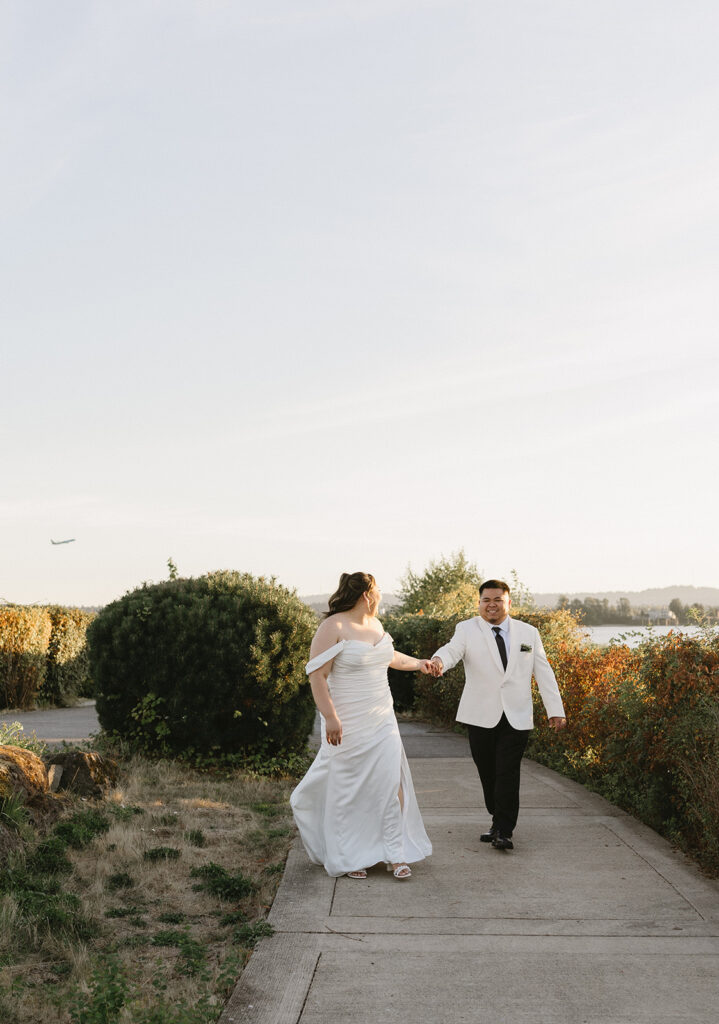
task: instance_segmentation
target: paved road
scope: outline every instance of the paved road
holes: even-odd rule
[[[584,788],[532,762],[524,762],[520,819],[514,853],[500,853],[478,841],[486,822],[475,771],[462,739],[420,726],[402,724],[416,789],[434,851],[432,858],[415,866],[412,879],[398,883],[382,868],[373,868],[366,881],[329,878],[322,869],[310,864],[298,839],[294,844],[270,916],[276,934],[258,944],[222,1016],[223,1024],[489,1024],[716,1024],[719,986],[719,884],[707,879],[656,834]]]
[[[25,733],[29,735],[34,732],[38,738],[52,745],[58,745],[65,741],[69,743],[79,743],[87,740],[100,730],[94,701],[89,701],[75,707],[28,712],[24,711],[0,711],[0,723],[9,724],[17,721],[22,725]]]

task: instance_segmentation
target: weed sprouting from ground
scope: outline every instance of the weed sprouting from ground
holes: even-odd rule
[[[188,843],[198,848],[203,848],[208,844],[204,832],[200,829],[193,829],[185,832],[185,837]]]
[[[18,721],[10,723],[0,723],[0,745],[7,745],[19,747],[26,749],[41,757],[48,751],[47,744],[43,741],[38,739],[34,731],[30,734],[25,734],[23,725]]]
[[[21,797],[17,794],[11,794],[6,797],[0,799],[0,822],[8,828],[21,832],[24,826],[26,826],[29,820],[29,814]]]
[[[159,923],[174,924],[181,924],[185,919],[186,915],[180,911],[175,912],[166,912],[159,915],[157,919]]]
[[[180,954],[180,961],[179,972],[197,976],[203,971],[206,959],[206,949],[204,945],[190,935],[187,927],[184,931],[175,930],[161,930],[152,937],[151,943],[156,946],[177,947]]]
[[[109,804],[106,809],[109,814],[118,821],[124,822],[128,822],[132,820],[134,816],[146,813],[142,807],[134,806],[126,806],[119,804]]]
[[[38,844],[35,849],[27,858],[26,864],[30,874],[58,874],[67,873],[72,870],[72,865],[66,854],[67,845],[65,841],[57,836],[53,836]]]
[[[81,849],[89,845],[96,837],[109,831],[110,822],[107,816],[93,809],[88,809],[77,813],[55,826],[54,834],[73,849]]]
[[[196,891],[205,891],[227,902],[238,902],[256,891],[256,884],[240,872],[233,875],[217,864],[211,862],[208,864],[191,870],[190,874],[191,878],[199,878],[203,880],[192,888]]]
[[[269,817],[275,817],[279,815],[287,813],[287,805],[263,802],[257,802],[250,805],[251,810]]]
[[[263,937],[271,936],[274,932],[273,926],[266,921],[259,921],[252,923],[246,923],[236,928],[233,933],[233,941],[242,947],[250,949],[254,947],[259,939]]]
[[[129,986],[123,966],[116,957],[111,955],[93,969],[88,992],[79,992],[70,1007],[70,1017],[73,1024],[116,1024],[119,1014],[126,1002]]]
[[[153,862],[175,860],[179,858],[181,853],[179,849],[171,847],[162,846],[146,850],[142,857],[146,861]]]
[[[127,889],[133,887],[134,883],[132,877],[126,872],[115,872],[107,878],[107,889],[111,892],[116,892],[123,889]]]

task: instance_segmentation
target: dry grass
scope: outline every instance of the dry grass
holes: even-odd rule
[[[3,1024],[35,1024],[40,1020],[69,1024],[72,994],[92,987],[92,969],[114,955],[130,981],[132,1008],[127,1005],[116,1019],[122,1024],[142,1018],[142,1010],[164,1000],[174,1006],[204,1002],[206,1012],[201,1020],[215,1020],[251,948],[252,938],[236,931],[241,917],[252,923],[265,917],[274,896],[293,831],[287,799],[293,783],[244,776],[201,773],[166,762],[154,763],[135,758],[125,766],[118,788],[96,806],[113,821],[109,831],[81,850],[67,850],[73,865],[72,875],[62,876],[62,890],[76,895],[95,932],[87,942],[71,941],[64,935],[22,924],[22,914],[11,894],[0,903],[0,1014]],[[203,880],[190,873],[211,863],[251,878],[257,889],[237,902],[227,902],[196,888]],[[174,859],[146,859],[158,846],[179,852]],[[69,813],[89,806],[89,802],[70,800]],[[235,924],[222,921],[231,911],[237,912]],[[167,1022],[191,1018],[167,1017]]]

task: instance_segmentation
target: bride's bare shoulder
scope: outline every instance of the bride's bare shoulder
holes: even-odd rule
[[[312,638],[312,642],[309,651],[310,657],[314,657],[317,654],[321,654],[332,647],[342,639],[342,634],[338,627],[337,621],[340,615],[328,615],[320,624],[317,631]]]
[[[325,646],[330,646],[343,638],[343,618],[340,612],[329,616],[320,623],[314,637],[313,644],[321,644]]]

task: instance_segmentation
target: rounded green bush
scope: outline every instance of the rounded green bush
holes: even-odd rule
[[[314,705],[304,669],[317,618],[295,594],[271,580],[237,572],[219,571],[197,578],[174,579],[155,585],[143,585],[102,609],[87,630],[91,668],[97,691],[97,710],[102,729],[122,736],[141,749],[157,753],[215,757],[219,755],[271,755],[302,752],[314,721]]]

